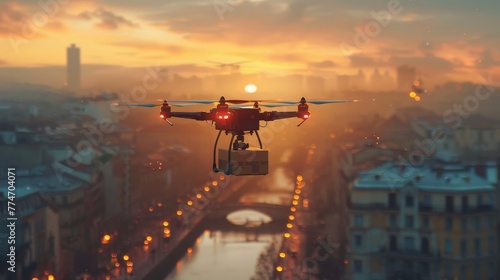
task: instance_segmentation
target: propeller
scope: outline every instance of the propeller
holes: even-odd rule
[[[249,103],[253,103],[257,102],[259,106],[272,108],[296,105],[301,103],[305,104],[305,103],[317,105],[340,103],[346,103],[361,102],[358,100],[311,100],[307,101],[303,97],[300,101],[282,100],[268,100],[246,99],[224,99],[222,98],[218,100],[169,100],[168,104],[173,107],[184,107],[193,106],[197,104],[208,104],[219,103],[222,101],[229,104],[234,104],[239,105]],[[123,103],[115,103],[115,106],[129,106],[152,107],[158,107],[164,105],[161,103],[135,103],[131,104]],[[157,100],[163,102],[168,102],[165,100]]]
[[[114,103],[114,106],[129,106],[144,107],[148,107],[150,108],[155,107],[159,107],[163,105],[164,104],[150,103],[132,103],[134,104],[128,103],[123,103],[118,102]],[[184,107],[193,106],[196,104],[169,104],[169,106],[176,107]]]
[[[271,100],[243,99],[223,99],[225,103],[234,104],[241,104],[259,102],[274,102],[277,100]],[[221,102],[221,99],[215,100],[216,99],[212,100],[168,100],[169,104],[172,103],[185,103],[204,104],[208,104],[217,103]],[[156,101],[160,101],[164,102],[167,100],[160,100],[160,99]]]

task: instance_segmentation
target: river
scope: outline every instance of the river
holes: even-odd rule
[[[271,244],[280,244],[282,234],[278,233],[272,234],[268,233],[259,235],[257,240],[255,240],[255,234],[251,233],[224,231],[217,230],[212,232],[207,230],[197,239],[196,243],[181,260],[179,260],[175,268],[164,280],[182,280],[203,279],[214,280],[218,279],[222,280],[249,279],[257,276],[257,265],[261,254],[267,255],[267,251],[272,251]],[[265,270],[264,264],[261,262],[261,270]],[[268,255],[277,255],[272,253]]]
[[[251,210],[243,210],[231,213],[227,218],[234,224],[245,228],[244,224],[254,226],[254,229],[250,228],[246,231],[235,231],[218,228],[217,225],[212,225],[211,230],[206,230],[200,234],[192,248],[188,248],[186,253],[177,263],[175,268],[163,280],[190,280],[195,279],[218,280],[255,279],[264,280],[274,269],[273,264],[278,255],[278,249],[281,244],[285,227],[278,227],[273,231],[257,234],[258,226],[261,222],[270,222],[271,218],[259,212]],[[273,174],[259,182],[259,190],[244,195],[240,198],[241,202],[252,202],[288,205],[292,199],[293,182],[290,175],[282,168],[277,168]]]

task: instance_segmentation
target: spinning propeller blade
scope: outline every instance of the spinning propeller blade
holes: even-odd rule
[[[159,107],[163,105],[163,104],[145,103],[135,104],[121,103],[118,102],[114,103],[114,106],[127,106],[144,107],[148,107],[150,108],[155,107]],[[184,107],[193,106],[196,104],[169,104],[169,106],[176,107]]]

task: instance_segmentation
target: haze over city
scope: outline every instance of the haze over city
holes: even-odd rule
[[[14,280],[205,279],[296,280],[375,280],[500,279],[500,229],[500,39],[498,35],[500,0],[381,0],[373,1],[321,0],[3,0],[0,6],[0,279]]]

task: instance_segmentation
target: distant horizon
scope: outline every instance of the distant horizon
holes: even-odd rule
[[[334,2],[326,0],[305,1],[263,0],[239,1],[171,1],[165,3],[155,0],[137,1],[127,0],[55,1],[50,5],[43,5],[24,0],[19,1],[7,0],[0,5],[0,67],[20,67],[26,69],[43,66],[55,67],[64,66],[66,48],[74,44],[82,50],[82,65],[110,65],[131,68],[149,65],[183,65],[185,73],[211,74],[221,70],[207,61],[226,63],[249,61],[240,68],[243,74],[268,73],[272,75],[298,74],[328,76],[353,74],[359,69],[390,69],[394,79],[394,68],[400,65],[415,66],[416,74],[432,86],[448,81],[475,81],[476,76],[489,74],[500,75],[500,39],[497,35],[497,19],[500,3],[494,0],[467,2],[421,0],[412,2],[395,0],[360,3],[344,0]]]

